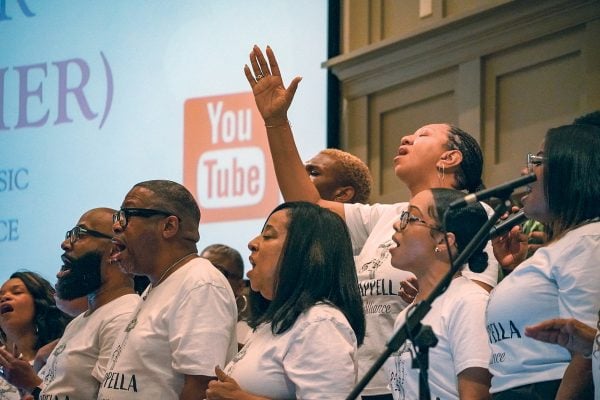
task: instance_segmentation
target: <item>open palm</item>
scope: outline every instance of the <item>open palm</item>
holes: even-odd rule
[[[252,89],[257,107],[267,125],[277,125],[287,123],[287,112],[292,102],[295,93],[301,78],[297,77],[293,79],[288,88],[284,86],[280,71],[274,53],[270,47],[266,48],[267,60],[258,46],[254,46],[250,54],[250,62],[252,69],[247,65],[243,69]]]

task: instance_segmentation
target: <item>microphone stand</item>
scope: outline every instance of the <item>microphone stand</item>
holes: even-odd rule
[[[500,216],[506,212],[511,204],[509,199],[513,189],[499,193],[498,197],[502,200],[496,207],[493,214],[472,239],[469,243],[452,263],[450,270],[442,279],[427,298],[415,305],[412,312],[408,313],[405,323],[395,332],[386,344],[385,350],[361,379],[346,398],[346,400],[355,400],[393,352],[397,351],[407,339],[413,338],[423,346],[424,354],[417,354],[417,360],[421,367],[419,388],[421,400],[425,399],[430,400],[427,371],[423,372],[428,366],[428,353],[429,347],[434,347],[437,343],[437,339],[429,326],[424,326],[420,323],[429,311],[434,300],[446,291],[455,275],[480,245],[489,239],[489,232]],[[429,336],[433,336],[433,341]]]

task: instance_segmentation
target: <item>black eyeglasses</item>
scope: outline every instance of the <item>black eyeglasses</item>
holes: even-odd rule
[[[101,232],[89,229],[84,228],[79,226],[76,226],[70,230],[66,232],[65,236],[65,240],[69,240],[71,244],[75,243],[82,235],[88,235],[96,237],[103,238],[112,239],[112,235],[105,234]]]
[[[408,225],[410,223],[419,223],[431,229],[436,231],[443,232],[443,230],[439,227],[429,224],[422,219],[409,213],[408,211],[403,211],[400,216],[400,231],[404,230]]]
[[[118,222],[121,228],[124,229],[128,226],[128,219],[133,216],[137,216],[147,218],[158,215],[169,216],[173,215],[180,219],[177,215],[169,211],[153,209],[139,208],[121,208],[120,210],[113,214],[113,224]]]
[[[527,153],[527,167],[528,173],[532,173],[534,172],[533,168],[540,165],[544,162],[545,158],[543,156],[535,155],[531,153]]]

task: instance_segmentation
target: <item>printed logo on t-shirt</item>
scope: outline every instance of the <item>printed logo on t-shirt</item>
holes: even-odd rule
[[[41,393],[39,397],[39,400],[70,400],[70,398],[67,394],[63,397],[59,395],[51,394],[45,394]]]
[[[233,358],[228,366],[224,371],[227,375],[231,375],[236,364],[246,356],[247,350],[251,345],[256,335],[254,334],[255,335],[251,335],[242,348]],[[264,324],[263,326],[262,326],[257,329],[266,329]]]
[[[390,373],[390,387],[392,391],[396,396],[394,396],[396,399],[405,400],[407,399],[407,394],[405,390],[407,375],[407,370],[413,366],[407,364],[407,360],[412,360],[414,356],[412,347],[409,343],[405,342],[402,346],[392,357],[394,363],[394,367]]]
[[[104,379],[102,386],[104,388],[125,391],[134,392],[138,392],[137,380],[135,374],[126,374],[115,372],[107,372]]]
[[[390,272],[391,267],[387,267],[385,272],[377,274],[377,270],[386,263],[389,264],[390,254],[388,250],[396,245],[391,239],[378,246],[375,256],[367,262],[358,267],[359,283],[358,281],[360,294],[363,299],[363,305],[365,314],[394,314],[398,312],[406,306],[403,299],[393,299],[387,296],[399,297],[400,279],[389,279],[390,277],[399,274]],[[399,272],[399,270],[394,271]]]
[[[0,400],[8,400],[13,399],[16,397],[13,395],[17,394],[17,389],[11,385],[7,383],[4,379],[0,379]]]
[[[369,261],[365,263],[358,268],[358,272],[359,274],[367,272],[369,273],[369,278],[374,280],[376,270],[382,265],[383,265],[384,261],[390,257],[389,249],[395,245],[391,239],[379,245],[375,253],[375,257]]]
[[[133,319],[132,319],[126,327],[125,330],[125,332],[129,333],[130,331],[134,329],[137,324],[137,317]]]
[[[249,343],[248,341],[241,350],[235,355],[231,361],[231,362],[224,372],[228,375],[231,375],[236,364],[238,362],[244,358],[246,354]]]
[[[44,382],[46,386],[53,382],[56,377],[56,372],[57,368],[58,358],[64,351],[66,347],[66,343],[62,343],[53,350],[52,354],[53,356],[52,361],[46,369],[46,373],[44,375]]]
[[[517,339],[521,339],[522,335],[516,325],[512,320],[508,320],[508,322],[493,322],[487,325],[487,329],[489,341],[492,344],[506,340]],[[492,354],[490,360],[490,365],[502,363],[506,360],[506,352],[497,352]]]
[[[123,348],[123,344],[120,344],[116,346],[111,356],[110,362],[110,366],[109,364],[108,369],[113,369],[117,362],[119,358]]]
[[[392,280],[383,278],[381,279],[373,279],[359,282],[359,290],[362,297],[375,296],[398,296],[398,292],[396,286]]]
[[[498,322],[493,322],[487,325],[487,330],[490,344],[493,344],[504,340],[511,339],[521,339],[522,335],[516,325],[512,320],[508,320],[508,322],[504,321],[505,322],[496,321]]]

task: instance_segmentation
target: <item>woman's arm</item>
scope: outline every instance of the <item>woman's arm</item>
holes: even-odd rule
[[[583,393],[593,393],[593,389],[592,384],[593,380],[592,371],[592,361],[583,357],[583,356],[576,354],[572,358],[563,376],[559,389],[557,393],[556,400],[564,400],[586,398]]]
[[[279,186],[286,201],[306,201],[318,204],[331,210],[344,218],[344,209],[343,204],[321,199],[319,193],[307,174],[295,144],[291,127],[287,118],[287,113],[301,78],[297,77],[293,79],[288,88],[284,87],[280,71],[274,53],[270,47],[266,48],[267,60],[258,46],[254,46],[250,54],[251,69],[247,64],[244,68],[245,75],[252,89],[257,107],[265,123],[269,145]]]
[[[557,399],[564,399],[577,398],[586,388],[592,380],[591,361],[585,359],[580,355],[587,356],[591,354],[593,347],[593,343],[597,330],[577,320],[573,319],[551,319],[532,326],[526,327],[525,335],[537,340],[549,343],[561,345],[574,354],[573,357],[566,370],[557,395]]]
[[[184,375],[184,384],[181,392],[179,396],[179,400],[185,400],[204,399],[207,388],[209,383],[214,377],[205,376],[197,375]]]
[[[462,400],[482,400],[491,398],[489,391],[491,383],[491,375],[487,369],[478,367],[474,367],[470,368],[467,368],[457,375],[458,383],[458,388],[459,398]]]
[[[488,366],[491,353],[486,326],[485,314],[489,297],[488,293],[470,283],[453,292],[449,293],[452,307],[450,315],[443,317],[447,324],[446,333],[450,348],[450,355],[453,361],[454,369],[457,373],[457,389],[460,399],[490,399],[489,391],[491,383],[491,375],[488,370]]]

